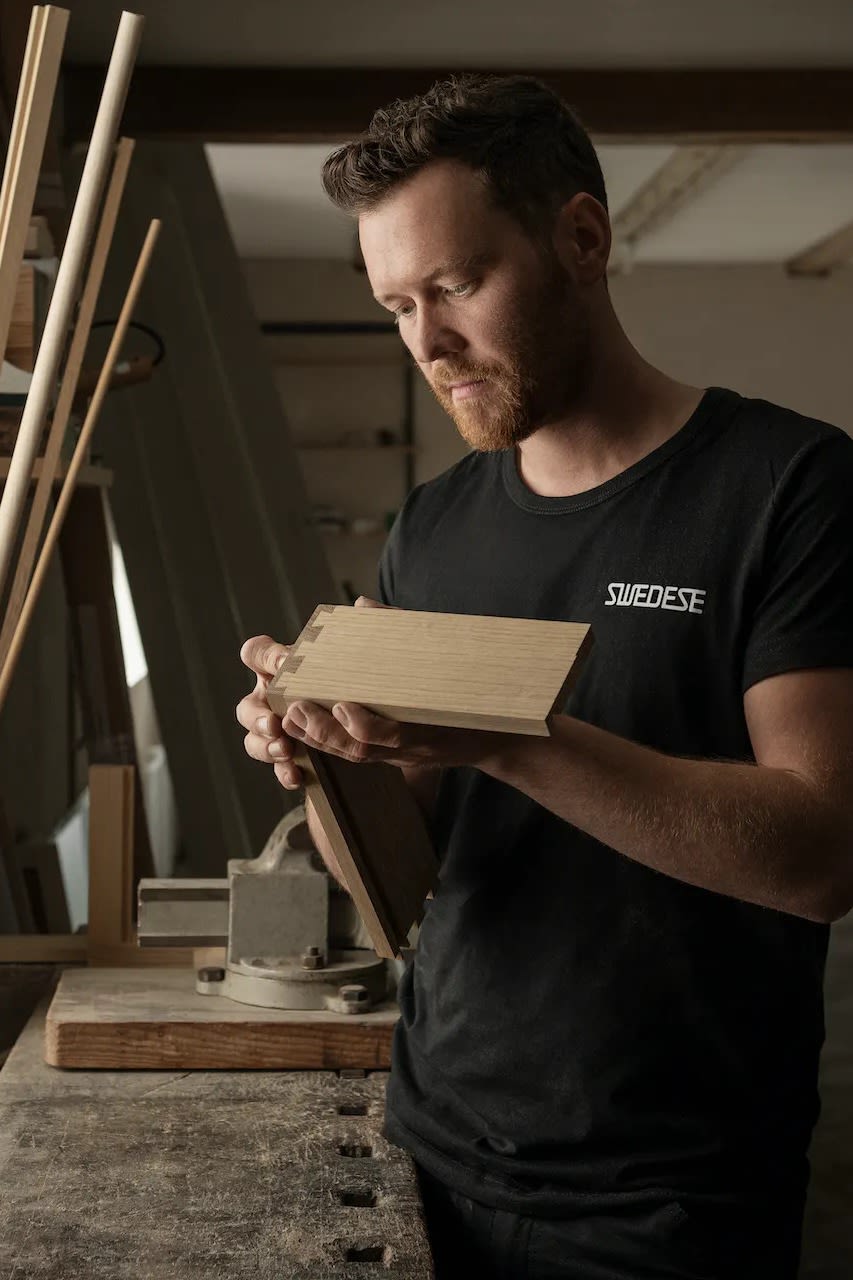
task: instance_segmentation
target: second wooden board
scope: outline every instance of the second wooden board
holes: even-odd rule
[[[361,704],[382,715],[398,721],[548,736],[548,716],[559,710],[575,682],[582,661],[593,641],[587,624],[525,619],[322,605],[317,608],[267,691],[271,708],[281,716],[294,701],[305,699],[329,708],[338,700]]]

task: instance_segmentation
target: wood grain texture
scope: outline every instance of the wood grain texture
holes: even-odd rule
[[[292,702],[303,698],[329,708],[338,700],[359,703],[384,716],[401,721],[543,736],[549,735],[547,720],[565,698],[592,640],[588,624],[522,619],[321,605],[309,620],[268,690],[269,705],[281,716]]]
[[[83,934],[54,935],[46,934],[16,934],[12,935],[0,935],[0,963],[43,963],[47,964],[74,963],[85,964],[87,956],[87,937]]]
[[[78,286],[90,247],[91,233],[103,195],[105,182],[144,19],[126,12],[121,17],[88,152],[55,281],[7,480],[0,498],[0,585],[5,588],[34,460],[45,421],[54,398],[57,377],[77,299]],[[31,208],[30,204],[23,222],[19,255],[15,261],[15,274],[20,264]],[[46,22],[59,13],[67,24],[68,13],[47,7]],[[4,258],[0,257],[0,296],[7,285],[2,276]],[[0,324],[0,337],[5,337],[5,325]],[[56,55],[57,71],[61,42]]]
[[[35,493],[27,518],[26,527],[6,607],[6,613],[0,633],[0,668],[5,660],[27,589],[42,533],[52,488],[60,463],[60,456],[88,341],[134,145],[132,140],[122,137],[118,143],[90,262],[76,317],[74,329],[64,366],[59,394],[52,414],[43,456],[37,476]],[[29,296],[32,310],[33,287],[31,266],[23,268],[30,271]],[[32,369],[32,361],[20,367]]]
[[[391,1003],[365,1015],[340,1015],[318,1011],[290,1011],[263,1009],[212,996],[198,995],[188,969],[147,971],[135,969],[71,969],[62,975],[47,1016],[45,1032],[45,1062],[60,1067],[124,1069],[294,1069],[387,1068],[390,1064],[390,1043],[399,1010]]]
[[[399,769],[383,764],[357,765],[312,749],[296,756],[305,776],[306,796],[312,803],[378,956],[395,958],[407,943],[409,929],[422,919],[425,899],[437,884],[438,864],[420,810]]]
[[[54,6],[37,6],[33,11],[0,196],[0,353],[5,352],[15,294],[15,281],[22,262],[59,71],[69,12]]]
[[[90,766],[88,938],[90,949],[102,945],[121,945],[129,940],[132,926],[134,801],[135,769],[129,765],[98,765]]]
[[[59,1071],[43,1063],[45,1000],[20,1036],[0,1076],[0,1275],[22,1280],[357,1280],[391,1274],[398,1280],[431,1280],[433,1275],[413,1167],[409,1156],[382,1137],[386,1073],[318,1071]]]

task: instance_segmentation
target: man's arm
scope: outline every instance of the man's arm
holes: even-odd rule
[[[748,690],[743,703],[757,764],[680,759],[668,756],[572,718],[555,717],[550,739],[504,738],[495,753],[479,762],[480,769],[522,791],[565,820],[627,856],[671,876],[706,889],[817,921],[831,921],[846,913],[853,902],[853,805],[849,795],[853,768],[853,669],[793,671],[761,681]]]

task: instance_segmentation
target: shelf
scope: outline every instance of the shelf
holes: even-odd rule
[[[317,531],[321,536],[333,540],[346,539],[358,539],[366,541],[379,539],[384,540],[387,538],[390,531],[385,529],[366,533],[357,533],[347,529],[338,530],[320,527],[317,527]]]
[[[103,466],[86,464],[80,468],[77,481],[78,485],[107,488],[112,484],[113,474],[112,470]],[[11,462],[10,456],[0,457],[0,479],[5,479],[9,473]],[[44,459],[38,457],[34,461],[31,477],[31,483],[40,476]],[[54,483],[60,483],[67,473],[68,468],[67,463],[61,462],[58,467]]]
[[[322,453],[332,454],[337,453],[351,453],[358,452],[381,453],[392,455],[408,454],[413,455],[416,451],[415,447],[401,444],[381,445],[310,444],[297,442],[295,446],[299,452]]]

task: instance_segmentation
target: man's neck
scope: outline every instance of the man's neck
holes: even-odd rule
[[[580,402],[556,422],[542,426],[517,447],[517,464],[521,479],[534,494],[546,497],[575,496],[607,482],[652,452],[684,426],[700,402],[704,390],[671,379],[642,360],[632,349],[618,365],[596,369]]]

